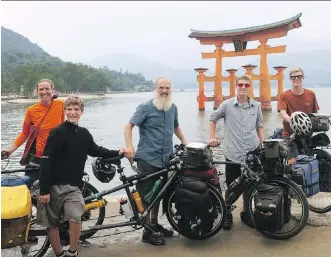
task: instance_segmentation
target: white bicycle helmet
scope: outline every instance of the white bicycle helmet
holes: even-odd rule
[[[290,122],[290,126],[293,132],[297,135],[309,135],[311,132],[312,128],[312,124],[311,120],[308,115],[303,112],[301,112],[297,111],[297,112],[292,113]]]

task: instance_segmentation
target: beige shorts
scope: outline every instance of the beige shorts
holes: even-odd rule
[[[85,210],[85,206],[83,197],[81,191],[79,187],[68,185],[55,185],[51,186],[50,193],[50,202],[47,204],[41,204],[39,201],[39,197],[38,195],[37,216],[37,223],[46,227],[51,228],[58,227],[62,222],[69,221],[77,223],[81,223],[81,217]]]

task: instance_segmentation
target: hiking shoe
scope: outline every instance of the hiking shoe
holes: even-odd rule
[[[174,233],[172,230],[169,230],[163,227],[162,225],[158,224],[157,225],[155,228],[155,232],[156,231],[162,234],[162,236],[167,237],[172,237]]]
[[[78,257],[78,251],[76,250],[75,252],[71,252],[69,249],[65,252],[64,257]]]
[[[251,218],[249,213],[247,212],[242,212],[240,213],[241,221],[247,225],[252,228],[255,228],[255,226]]]
[[[232,213],[227,213],[225,221],[223,227],[224,230],[230,230],[232,228],[233,222],[233,218]]]
[[[145,242],[154,245],[165,245],[165,240],[156,235],[152,232],[148,230],[144,230],[143,233],[142,238],[142,242]]]

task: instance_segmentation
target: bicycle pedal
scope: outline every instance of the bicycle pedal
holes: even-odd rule
[[[238,207],[235,205],[231,205],[231,211],[232,211]]]

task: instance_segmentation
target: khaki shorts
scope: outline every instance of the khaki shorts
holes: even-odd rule
[[[51,228],[58,227],[62,222],[69,221],[77,223],[81,223],[81,217],[85,210],[85,205],[83,197],[81,191],[79,187],[68,185],[55,185],[51,186],[50,193],[50,202],[47,204],[41,204],[39,201],[39,197],[38,195],[37,216],[37,223],[46,227]]]

